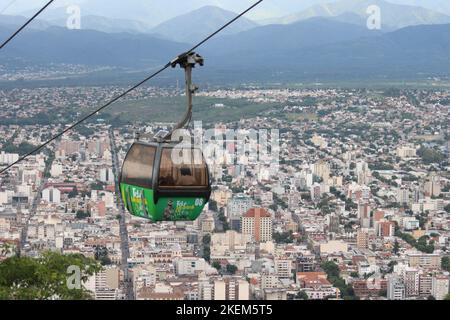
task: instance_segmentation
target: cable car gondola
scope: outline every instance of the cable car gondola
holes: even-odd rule
[[[149,219],[154,222],[161,221],[192,221],[197,219],[210,197],[211,189],[208,166],[202,153],[201,149],[195,147],[181,148],[171,141],[172,134],[175,130],[183,128],[189,123],[192,116],[192,97],[196,89],[191,82],[192,69],[197,64],[203,65],[203,58],[192,52],[180,56],[172,62],[172,68],[179,64],[185,70],[186,78],[186,94],[188,101],[188,108],[184,119],[169,133],[159,133],[153,137],[151,142],[134,141],[125,158],[119,183],[123,201],[128,211],[135,216]],[[188,161],[173,161],[173,155],[178,152],[183,152],[182,157]]]

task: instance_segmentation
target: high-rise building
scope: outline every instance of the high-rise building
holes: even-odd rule
[[[392,221],[381,221],[377,223],[376,222],[377,232],[377,236],[382,237],[390,237],[394,236],[395,230],[395,223]]]
[[[246,280],[242,279],[232,278],[226,278],[214,280],[213,293],[214,300],[249,300],[250,291],[249,288],[249,284]]]
[[[361,249],[368,249],[369,247],[369,234],[367,229],[359,229],[357,232],[357,247]]]
[[[99,173],[99,180],[106,183],[110,183],[114,182],[115,177],[111,168],[102,168]]]
[[[215,228],[215,224],[214,217],[210,214],[206,214],[204,218],[202,219],[201,223],[202,233],[211,233],[213,232]]]
[[[430,197],[434,196],[437,197],[441,194],[440,177],[434,174],[432,174],[425,183],[424,186],[424,192],[426,196]]]
[[[407,144],[409,145],[404,145],[397,148],[396,152],[397,156],[404,159],[405,158],[411,158],[416,157],[416,149],[413,145]]]
[[[410,268],[411,267],[420,267],[428,269],[439,269],[441,265],[441,258],[439,254],[414,253],[411,253],[407,255]]]
[[[414,268],[407,267],[404,271],[404,277],[405,293],[406,297],[414,297],[419,295],[419,287],[420,283],[419,274],[419,270]]]
[[[88,280],[84,285],[86,289],[92,292],[96,300],[116,300],[121,298],[122,294],[119,288],[120,272],[119,268],[112,267],[103,270],[91,276]]]
[[[252,208],[254,204],[254,202],[251,198],[246,196],[242,194],[238,194],[228,201],[227,208],[227,212],[228,218],[240,217],[245,214],[248,210]]]
[[[47,202],[48,203],[52,203],[59,204],[61,201],[61,193],[58,189],[51,187],[43,190],[42,195],[43,200]]]
[[[432,289],[432,283],[433,275],[429,273],[421,273],[419,277],[419,294],[422,296],[427,296],[431,295]]]
[[[371,221],[370,212],[371,210],[370,205],[368,201],[359,201],[358,204],[358,217],[360,221],[361,226],[364,228],[370,228],[371,226]]]
[[[439,275],[433,277],[432,282],[432,295],[438,300],[443,300],[449,293],[449,276]]]
[[[283,278],[288,279],[292,278],[292,260],[287,258],[280,257],[276,258],[275,258],[274,262],[275,266],[275,272],[279,278]]]
[[[265,210],[261,208],[252,208],[242,217],[241,228],[241,233],[251,235],[253,241],[258,242],[266,242],[272,240],[272,218],[269,213]]]
[[[395,275],[393,275],[388,278],[387,293],[387,298],[390,300],[404,300],[406,295],[405,285],[402,278]]]
[[[409,189],[405,187],[401,187],[397,192],[397,202],[402,205],[410,203],[409,202],[409,198],[410,194]]]

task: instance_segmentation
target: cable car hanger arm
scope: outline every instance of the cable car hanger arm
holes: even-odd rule
[[[185,70],[185,86],[187,102],[187,108],[185,113],[182,119],[174,126],[170,132],[159,132],[155,135],[143,134],[137,134],[135,139],[139,141],[140,138],[151,138],[156,141],[161,142],[170,140],[174,132],[177,130],[184,128],[189,125],[192,117],[193,101],[193,97],[194,93],[198,90],[198,87],[192,83],[192,71],[197,64],[203,67],[204,63],[204,59],[198,54],[194,52],[187,52],[180,55],[176,58],[171,61],[170,64],[174,69],[178,65]]]

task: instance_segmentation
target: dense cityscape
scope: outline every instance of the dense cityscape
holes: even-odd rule
[[[449,246],[450,228],[449,121],[450,91],[437,89],[327,89],[242,87],[204,90],[197,94],[196,101],[210,102],[194,120],[204,120],[202,129],[214,129],[219,136],[229,130],[279,130],[279,157],[276,164],[251,160],[210,164],[213,193],[208,204],[197,221],[153,223],[130,215],[124,208],[118,189],[118,181],[123,160],[137,132],[155,133],[171,127],[173,123],[151,123],[152,114],[142,115],[143,119],[128,122],[118,113],[98,115],[96,119],[65,135],[0,176],[0,262],[15,256],[37,259],[50,253],[81,255],[99,263],[102,267],[84,279],[83,287],[90,298],[101,300],[342,300],[435,300],[450,299],[450,259]],[[0,90],[0,170],[11,164],[101,102],[109,99],[124,88],[99,86]],[[134,91],[123,104],[134,103],[150,98],[177,98],[179,90],[150,87]],[[234,153],[234,141],[224,140],[223,144],[229,152]],[[243,103],[251,104],[252,112],[246,113]]]

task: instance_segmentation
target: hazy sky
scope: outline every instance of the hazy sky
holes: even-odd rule
[[[66,7],[71,4],[75,4],[80,5],[83,14],[91,14],[117,18],[145,20],[150,20],[154,24],[178,15],[183,14],[206,5],[214,5],[219,6],[225,9],[237,12],[242,10],[257,0],[189,0],[187,1],[179,0],[67,0],[56,0],[51,8]],[[277,17],[297,12],[317,4],[335,2],[339,0],[264,0],[264,2],[254,11],[247,16],[254,19],[260,19]],[[3,14],[16,14],[21,13],[28,16],[32,11],[46,3],[49,0],[0,0],[0,12],[4,10]],[[389,2],[405,4],[418,5],[443,11],[450,14],[450,0],[388,0]],[[53,18],[57,11],[61,14],[62,10],[49,10],[50,11],[45,18]]]

